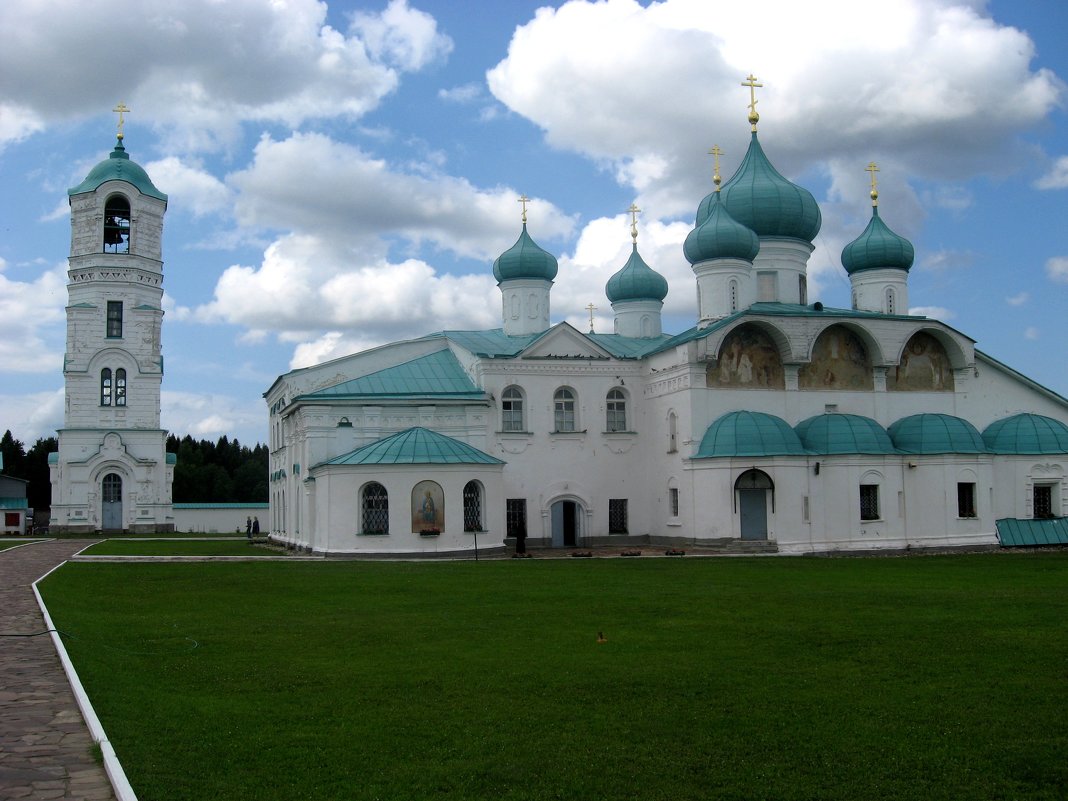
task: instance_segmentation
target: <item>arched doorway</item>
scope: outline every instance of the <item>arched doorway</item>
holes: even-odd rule
[[[573,547],[579,544],[581,537],[581,505],[573,500],[561,500],[552,504],[550,510],[552,543],[553,547]]]
[[[740,518],[741,540],[766,540],[768,531],[768,518],[769,496],[771,500],[772,512],[774,508],[774,485],[770,477],[762,471],[754,468],[742,473],[735,482],[737,508]]]
[[[102,479],[102,530],[109,531],[121,531],[123,527],[122,492],[122,479],[118,474],[109,473]]]

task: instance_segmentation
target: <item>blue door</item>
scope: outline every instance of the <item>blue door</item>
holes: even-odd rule
[[[118,531],[123,529],[122,496],[122,478],[118,475],[113,473],[105,476],[102,483],[102,530]]]
[[[767,540],[767,489],[739,489],[739,503],[741,536],[742,540]]]

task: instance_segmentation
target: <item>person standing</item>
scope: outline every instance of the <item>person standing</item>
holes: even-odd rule
[[[252,526],[251,532],[253,537],[259,536],[260,528],[258,517],[253,517]]]
[[[246,537],[251,540],[252,534],[252,519],[250,515],[246,520]]]

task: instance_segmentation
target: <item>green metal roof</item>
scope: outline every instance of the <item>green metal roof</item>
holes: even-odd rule
[[[460,441],[423,427],[414,427],[361,447],[351,452],[320,463],[316,468],[326,465],[420,464],[504,464],[504,462]]]
[[[987,449],[979,432],[971,423],[958,417],[946,414],[925,413],[908,416],[897,421],[889,427],[888,432],[895,446],[906,453],[923,454],[961,453],[965,454],[986,453]]]
[[[821,228],[821,214],[817,203],[809,191],[790,182],[777,171],[764,153],[754,131],[746,154],[734,175],[722,188],[720,201],[733,219],[761,237],[787,237],[812,242]],[[700,203],[695,225],[703,223],[710,213],[715,202],[714,192]]]
[[[1045,520],[1024,519],[1007,519],[996,520],[997,533],[1001,545],[1006,547],[1017,546],[1068,545],[1068,518],[1061,518]]]
[[[535,279],[552,281],[556,277],[558,270],[557,259],[537,245],[527,232],[526,222],[524,222],[521,234],[514,245],[498,257],[493,263],[493,275],[499,283],[507,280],[522,279]]]
[[[909,241],[890,230],[880,218],[877,206],[873,206],[872,217],[864,231],[858,238],[846,245],[841,254],[842,263],[847,273],[852,274],[859,271],[875,269],[897,269],[908,271],[912,266],[915,254],[913,245]]]
[[[695,265],[703,261],[721,258],[736,258],[752,262],[759,251],[759,239],[754,232],[732,218],[726,208],[720,201],[720,192],[713,192],[704,219],[687,235],[684,245],[684,255],[689,262]]]
[[[609,278],[605,288],[606,296],[611,303],[623,301],[650,300],[662,301],[668,293],[668,283],[664,277],[648,266],[639,254],[635,243],[630,257],[623,267]]]
[[[995,421],[984,430],[982,436],[986,445],[991,452],[1002,454],[1068,454],[1068,427],[1061,421],[1041,415],[1024,413]]]
[[[538,337],[541,333],[518,336],[510,336],[504,333],[503,329],[491,329],[478,331],[446,331],[431,335],[426,338],[439,337],[444,337],[454,342],[477,356],[491,358],[504,358],[513,357],[517,355]]]
[[[68,190],[70,196],[94,191],[105,182],[115,180],[124,181],[132,185],[142,193],[166,202],[168,196],[156,188],[148,175],[142,167],[131,160],[126,151],[120,138],[108,159],[97,164],[80,184]]]
[[[764,413],[747,411],[735,411],[722,416],[710,425],[704,435],[694,458],[749,456],[805,455],[806,451],[796,433],[785,421],[776,416]]]
[[[8,509],[17,510],[28,509],[28,502],[26,497],[0,497],[0,509]]]
[[[481,398],[485,395],[471,380],[450,350],[445,349],[329,387],[301,396],[307,398],[387,396],[444,396],[474,398]]]
[[[897,453],[887,432],[881,425],[871,418],[849,414],[829,413],[808,418],[795,426],[795,430],[803,446],[811,452],[824,455],[839,454],[890,454]]]

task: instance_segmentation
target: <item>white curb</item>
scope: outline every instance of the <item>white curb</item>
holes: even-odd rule
[[[88,697],[66,650],[61,638],[57,632],[37,585],[55,570],[64,565],[66,560],[50,570],[31,585],[44,619],[79,708],[93,739],[101,748],[105,770],[110,781],[118,801],[137,801],[137,797],[127,778],[119,760]]]

